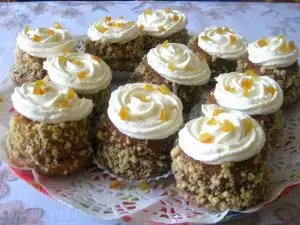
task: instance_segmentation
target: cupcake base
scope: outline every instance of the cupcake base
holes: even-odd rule
[[[66,175],[85,168],[90,165],[91,161],[92,148],[88,138],[89,129],[88,124],[88,120],[84,119],[79,121],[66,122],[57,124],[46,124],[33,121],[17,113],[12,115],[10,122],[10,127],[8,133],[7,145],[8,149],[8,158],[15,164],[20,167],[26,167],[34,170],[43,175]]]
[[[230,162],[219,165],[209,165],[195,160],[187,155],[177,146],[171,151],[172,165],[172,171],[174,172],[177,188],[184,192],[184,196],[191,204],[206,208],[210,210],[219,210],[223,211],[229,209],[238,210],[250,207],[263,202],[269,196],[269,188],[268,181],[269,175],[267,162],[270,149],[269,147],[264,147],[259,154],[247,160],[240,162]],[[201,151],[201,149],[195,149],[195,151]]]
[[[100,162],[104,162],[107,167],[116,175],[132,180],[142,180],[161,175],[170,168],[170,151],[173,147],[175,139],[175,135],[161,140],[140,140],[129,137],[117,130],[117,129],[112,123],[107,116],[103,116],[101,120],[103,125],[101,129],[102,134],[100,138],[101,142],[99,145],[97,153],[97,159]]]
[[[145,56],[142,61],[136,69],[132,77],[132,81],[135,82],[147,83],[159,85],[165,84],[170,90],[180,98],[183,104],[185,113],[189,112],[193,107],[193,106],[201,100],[202,91],[202,87],[200,86],[190,86],[182,85],[169,81],[163,77],[150,67],[150,66],[147,61],[147,57]]]
[[[244,72],[249,69],[254,69],[258,75],[264,76],[268,76],[276,80],[281,87],[283,91],[284,95],[284,101],[282,107],[283,108],[290,108],[294,106],[294,104],[299,102],[300,100],[300,71],[299,67],[298,62],[296,62],[290,66],[289,67],[281,68],[270,68],[262,67],[252,63],[247,59],[242,59],[238,61],[238,66],[237,71],[240,72]]]
[[[10,75],[11,79],[15,81],[16,84],[21,85],[24,83],[29,82],[33,82],[37,80],[43,79],[46,75],[47,73],[43,68],[43,62],[46,60],[43,58],[41,58],[30,55],[27,53],[23,51],[18,47],[16,47],[15,52],[15,63],[11,69],[10,71]]]
[[[117,71],[127,71],[132,72],[142,58],[143,42],[141,37],[137,37],[137,38],[126,43],[122,44],[115,43],[111,44],[107,43],[102,43],[99,41],[92,41],[88,38],[84,38],[85,47],[85,51],[90,54],[98,56],[108,64],[112,70]]]
[[[178,32],[171,35],[167,37],[162,38],[150,36],[151,35],[143,35],[143,39],[144,47],[145,50],[148,50],[155,47],[160,44],[161,44],[167,40],[168,40],[169,43],[181,43],[186,45],[189,37],[187,29],[185,29],[183,30]]]

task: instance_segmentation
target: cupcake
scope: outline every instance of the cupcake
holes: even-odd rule
[[[102,20],[96,22],[89,26],[87,34],[88,37],[84,39],[86,52],[99,57],[105,61],[111,68],[112,70],[119,71],[133,71],[138,64],[142,57],[143,44],[139,28],[133,20],[129,22],[125,20],[121,17],[118,19],[113,19],[107,16]]]
[[[179,98],[174,94],[161,86],[149,84],[136,83],[121,86],[116,90],[112,92],[107,113],[102,119],[103,126],[98,135],[102,140],[97,152],[97,159],[102,162],[115,174],[131,180],[142,180],[160,175],[168,170],[170,166],[170,152],[173,147],[177,132],[181,127],[183,123],[182,110],[182,104]]]
[[[217,104],[222,107],[240,111],[255,118],[260,123],[264,129],[268,140],[274,145],[276,144],[283,132],[283,121],[280,110],[279,110],[283,102],[283,93],[278,83],[270,77],[264,76],[250,76],[246,73],[231,72],[227,74],[222,74],[216,78],[217,83],[215,88],[208,97],[208,103],[213,104]]]
[[[12,99],[13,105],[16,111],[11,117],[7,143],[7,154],[9,159],[17,166],[32,169],[41,174],[48,175],[63,175],[72,173],[85,168],[90,164],[91,160],[92,149],[89,140],[89,134],[88,117],[92,110],[93,104],[91,100],[83,99],[79,99],[76,94],[72,89],[62,88],[50,82],[45,82],[40,80],[33,83],[24,83],[21,87],[17,87],[12,95]]]
[[[179,140],[178,145],[171,151],[172,165],[172,170],[175,176],[176,186],[182,191],[185,198],[192,204],[206,208],[210,210],[219,210],[223,211],[229,209],[238,210],[247,208],[263,202],[268,196],[269,187],[268,182],[269,175],[268,170],[268,157],[271,149],[265,142],[265,134],[263,129],[257,121],[247,115],[237,111],[229,111],[226,112],[219,109],[208,111],[204,111],[204,115],[199,118],[189,121],[179,133]]]
[[[280,35],[276,37],[271,37],[259,40],[249,44],[248,49],[249,58],[239,60],[238,67],[238,71],[243,72],[247,70],[254,70],[258,75],[267,76],[271,77],[278,82],[282,89],[284,94],[284,102],[283,107],[290,107],[300,100],[300,72],[298,62],[298,50],[293,41],[288,41],[284,35]]]
[[[43,28],[30,29],[27,25],[24,30],[18,34],[17,41],[16,39],[17,45],[15,51],[15,63],[12,68],[10,72],[10,76],[19,86],[26,82],[33,82],[37,80],[42,79],[46,76],[46,72],[43,68],[43,63],[47,57],[52,57],[60,54],[66,52],[73,51],[77,46],[78,42],[72,38],[69,32],[65,29],[57,22],[54,26],[49,29]]]
[[[67,54],[58,56],[48,59],[44,64],[44,68],[47,72],[51,81],[59,85],[66,87],[71,88],[78,94],[80,98],[86,98],[92,100],[98,116],[107,110],[108,102],[110,95],[110,85],[112,77],[111,71],[109,67],[106,63],[96,56],[91,55],[86,53],[69,53]]]
[[[207,28],[201,33],[196,37],[191,38],[189,42],[191,49],[198,55],[204,57],[207,61],[211,70],[212,74],[212,78],[222,73],[226,73],[236,71],[237,65],[237,61],[242,58],[246,56],[247,52],[247,42],[245,38],[240,35],[235,31],[226,27],[217,27],[213,26]]]
[[[167,41],[150,50],[149,53],[145,56],[133,75],[133,80],[136,82],[142,82],[160,85],[164,84],[181,99],[184,107],[184,111],[187,112],[201,99],[202,89],[201,85],[205,84],[209,81],[211,73],[207,63],[203,57],[199,57],[186,46],[182,44],[174,43],[169,43]]]
[[[187,44],[188,36],[187,29],[185,29],[188,22],[187,17],[181,12],[176,10],[172,10],[168,8],[164,9],[150,10],[149,9],[145,10],[138,18],[137,24],[138,24],[142,33],[144,46],[146,50],[153,48],[159,44],[162,44],[166,39],[170,42]]]

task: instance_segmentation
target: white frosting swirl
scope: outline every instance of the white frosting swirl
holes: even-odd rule
[[[176,10],[162,9],[156,9],[158,10],[153,10],[148,13],[145,12],[138,17],[138,26],[143,25],[144,28],[142,32],[147,35],[162,38],[167,37],[175,33],[182,31],[186,26],[188,21],[186,16],[181,12]],[[163,27],[164,29],[165,30],[160,30],[159,27]],[[166,11],[169,10],[169,12]]]
[[[253,63],[266,67],[287,67],[291,65],[297,61],[299,52],[297,48],[290,48],[285,36],[282,35],[278,37],[270,37],[266,39],[259,40],[252,43],[248,45],[249,60]],[[264,44],[259,45],[260,40]],[[281,50],[279,49],[283,47],[286,49]]]
[[[118,43],[122,44],[130,41],[136,38],[140,35],[140,31],[138,26],[133,21],[129,22],[123,19],[116,19],[112,20],[101,20],[94,23],[90,26],[89,26],[87,34],[91,41],[98,41],[102,43]]]
[[[136,83],[134,84],[128,84],[120,87],[112,93],[109,103],[108,114],[109,118],[119,131],[133,138],[145,140],[154,140],[167,138],[179,130],[183,123],[182,111],[183,107],[179,98],[174,94],[170,92],[169,94],[163,94],[158,90],[160,86],[152,85],[152,90],[145,90],[145,84],[141,83]],[[127,107],[129,115],[129,120],[121,120],[120,113],[122,107]],[[167,110],[167,116],[166,120],[161,120],[161,114],[163,110]],[[144,101],[140,100],[142,95],[144,97]]]
[[[214,93],[217,103],[221,106],[232,109],[241,111],[246,114],[251,115],[261,115],[270,114],[275,112],[279,110],[283,102],[283,94],[282,90],[276,81],[269,77],[265,76],[253,76],[255,77],[248,76],[242,73],[234,72],[226,74],[222,74],[215,78],[217,82]],[[251,82],[251,88],[246,88],[248,91],[248,95],[245,96],[245,85],[246,81]],[[274,93],[272,94],[269,89],[273,89]],[[234,89],[228,92],[228,88],[232,88]]]
[[[14,92],[11,97],[15,110],[24,116],[34,121],[51,124],[55,124],[63,122],[73,121],[77,121],[86,118],[91,112],[93,108],[93,104],[91,100],[85,99],[79,99],[73,91],[73,95],[69,96],[69,89],[56,85],[51,82],[44,82],[45,85],[37,86],[36,83],[25,83],[20,87],[16,87]],[[40,95],[34,94],[34,89],[40,87],[45,93]]]
[[[212,116],[214,109],[218,107],[215,105],[208,105],[207,109],[203,111],[205,115],[193,120],[189,121],[179,133],[179,146],[186,154],[196,160],[212,165],[219,165],[228,162],[240,162],[248,159],[259,153],[264,146],[266,139],[264,131],[258,122],[252,118],[239,112],[233,111],[226,111],[216,116]],[[206,143],[200,141],[200,135],[204,135],[202,134],[207,133],[212,136],[212,140]],[[233,125],[233,129],[229,131],[225,131],[222,127],[226,119],[228,121]],[[245,122],[243,120],[246,119],[250,120],[253,128],[248,128]],[[212,125],[208,122],[215,119],[216,124]]]
[[[210,55],[214,55],[220,58],[231,60],[236,60],[243,56],[247,54],[247,40],[245,39],[235,31],[231,29],[224,27],[217,27],[214,26],[206,28],[202,33],[199,34],[198,39],[198,46]],[[230,39],[236,40],[234,41]]]
[[[57,29],[53,27],[49,29],[45,28],[26,29],[19,33],[17,39],[17,44],[20,49],[33,56],[44,58],[51,57],[61,54],[66,49],[72,51],[77,47],[78,41],[72,38],[70,34],[67,30],[63,29]],[[41,39],[38,41],[34,41],[34,37],[38,37]]]
[[[149,65],[164,78],[172,82],[184,85],[200,85],[204,84],[208,82],[210,78],[211,72],[205,59],[201,59],[186,46],[182,44],[172,43],[165,43],[157,46],[149,51],[147,55],[147,60]],[[170,68],[173,64],[174,68]]]
[[[96,57],[89,54],[83,53],[70,53],[65,55],[51,58],[44,62],[44,69],[47,70],[48,74],[50,78],[53,82],[66,87],[73,88],[77,93],[84,94],[93,94],[97,93],[101,90],[106,89],[109,85],[112,79],[112,74],[111,70],[107,64],[103,61]],[[85,77],[77,77],[84,72]],[[64,57],[64,60],[61,60],[61,57]]]

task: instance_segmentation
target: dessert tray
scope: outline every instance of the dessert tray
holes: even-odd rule
[[[191,205],[183,198],[181,193],[176,189],[175,182],[171,174],[165,175],[159,178],[153,179],[146,181],[127,181],[115,176],[104,169],[99,169],[95,165],[85,171],[68,176],[60,177],[46,177],[38,175],[33,171],[29,171],[24,168],[17,168],[14,164],[10,162],[6,156],[6,134],[10,117],[14,110],[10,97],[14,89],[14,84],[7,75],[0,83],[0,159],[7,163],[13,170],[18,175],[28,183],[35,187],[40,191],[63,203],[84,213],[105,220],[112,220],[121,219],[126,222],[134,224],[142,224],[145,222],[152,222],[172,224],[193,223],[216,223],[223,220],[233,219],[258,210],[269,205],[280,196],[282,196],[295,189],[300,180],[300,104],[283,113],[284,119],[284,134],[280,142],[277,147],[273,149],[270,162],[271,174],[271,195],[267,201],[256,206],[242,211],[238,211],[210,212],[198,207]],[[200,116],[201,112],[201,103],[198,103],[192,110],[189,117],[194,118]],[[116,87],[123,82],[114,80],[113,85]]]

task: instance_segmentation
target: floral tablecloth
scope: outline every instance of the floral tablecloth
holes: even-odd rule
[[[192,31],[199,31],[210,25],[225,25],[237,30],[251,41],[264,36],[275,35],[283,33],[296,42],[297,46],[300,46],[300,4],[252,3],[219,3],[197,2],[72,2],[11,3],[1,2],[0,7],[0,26],[1,30],[0,39],[0,80],[6,76],[13,62],[13,52],[18,31],[26,25],[33,27],[40,25],[47,27],[58,21],[75,35],[83,35],[87,30],[88,25],[98,18],[108,15],[116,17],[123,16],[130,20],[135,20],[138,14],[147,8],[175,8],[186,13],[189,19],[188,28]],[[123,221],[103,221],[85,215],[67,207],[40,193],[18,178],[3,162],[0,166],[0,225],[102,225],[122,225]],[[238,220],[225,222],[224,224],[262,225],[285,224],[300,225],[300,187],[292,193],[257,213],[252,214]],[[4,103],[0,101],[0,117],[2,110],[7,110]],[[0,100],[3,94],[0,88]]]

